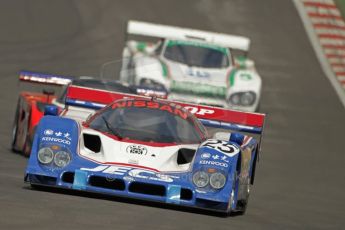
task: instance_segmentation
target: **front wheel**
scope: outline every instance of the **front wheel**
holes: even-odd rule
[[[233,183],[228,205],[227,212],[228,215],[234,214],[235,215],[241,215],[245,214],[247,206],[249,200],[250,190],[250,178],[246,178],[245,180],[241,180],[241,178],[238,178],[239,173],[237,171],[234,175]]]
[[[237,204],[237,208],[238,212],[237,213],[241,215],[245,214],[247,207],[247,206],[249,199],[251,185],[250,182],[250,178],[248,177],[243,181],[241,186],[240,187],[240,191],[238,192],[241,192],[241,199],[238,200]]]
[[[235,172],[235,174],[233,176],[231,193],[230,194],[227,210],[227,215],[231,215],[233,213],[233,209],[235,201],[236,188],[238,183],[237,182],[237,172]]]

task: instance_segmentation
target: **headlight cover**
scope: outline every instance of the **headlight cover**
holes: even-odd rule
[[[194,173],[193,178],[193,182],[197,187],[202,188],[207,186],[209,182],[209,177],[208,173],[201,171],[197,171],[199,172]]]
[[[215,189],[219,189],[223,188],[226,182],[226,178],[225,175],[219,172],[215,172],[217,173],[212,173],[210,177],[210,183],[211,187]]]
[[[60,151],[56,153],[54,158],[54,162],[56,166],[60,167],[64,167],[69,164],[69,163],[71,159],[70,154],[64,151]]]
[[[54,158],[54,154],[52,150],[48,147],[45,147],[40,149],[37,156],[38,156],[38,161],[43,164],[48,164],[52,162]]]
[[[253,105],[256,99],[256,95],[254,92],[248,91],[250,92],[241,92],[232,94],[229,99],[229,103],[233,105],[245,106],[249,106]]]

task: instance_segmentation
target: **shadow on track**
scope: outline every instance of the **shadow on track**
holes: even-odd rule
[[[149,206],[155,208],[167,209],[182,212],[194,213],[194,214],[211,216],[216,217],[223,218],[239,216],[241,215],[233,212],[229,215],[225,213],[217,212],[208,210],[204,210],[190,207],[180,206],[172,204],[161,203],[152,201],[135,199],[136,198],[131,198],[101,194],[83,191],[79,191],[60,188],[51,187],[36,185],[29,185],[27,186],[23,186],[23,189],[27,190],[31,190],[39,192],[56,193],[65,195],[69,195],[83,197],[88,198],[105,200],[109,201],[118,202],[134,205]]]

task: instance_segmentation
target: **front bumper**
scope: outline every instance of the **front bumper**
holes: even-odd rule
[[[25,181],[35,185],[39,185],[62,188],[109,195],[145,200],[190,207],[201,209],[205,209],[220,212],[227,212],[229,197],[226,195],[216,196],[212,193],[201,193],[194,188],[194,186],[189,183],[179,182],[178,180],[175,182],[167,182],[150,180],[126,176],[110,175],[98,172],[92,172],[77,169],[73,170],[64,171],[55,176],[41,172],[29,173],[25,174]]]

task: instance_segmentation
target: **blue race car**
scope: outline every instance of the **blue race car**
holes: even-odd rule
[[[31,153],[24,180],[34,186],[49,186],[117,196],[121,196],[205,209],[227,213],[235,212],[244,213],[249,198],[250,186],[254,183],[255,168],[259,153],[265,115],[235,111],[213,107],[173,102],[160,99],[120,93],[116,93],[76,86],[69,86],[67,94],[66,105],[73,105],[57,116],[55,106],[47,106],[35,134]],[[71,118],[75,116],[70,109],[76,106],[99,109],[83,121]],[[244,135],[243,132],[251,133],[251,136]]]

